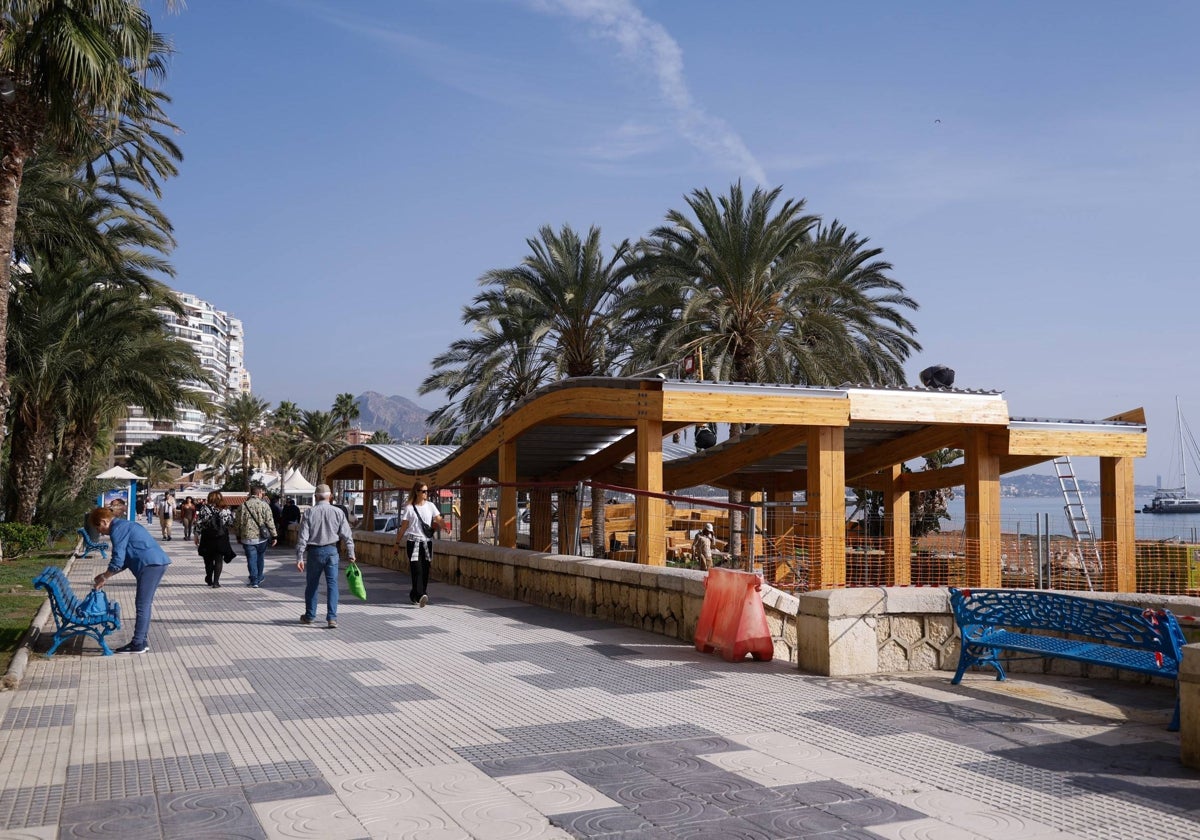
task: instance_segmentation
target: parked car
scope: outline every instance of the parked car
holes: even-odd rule
[[[399,518],[397,514],[388,514],[386,515],[378,515],[374,517],[374,531],[378,533],[395,533],[398,529]]]

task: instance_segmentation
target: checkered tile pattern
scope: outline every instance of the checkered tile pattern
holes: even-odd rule
[[[727,663],[669,639],[434,583],[426,610],[407,604],[408,579],[398,573],[366,567],[367,604],[343,597],[338,629],[299,625],[303,580],[286,551],[271,552],[263,588],[249,589],[235,560],[218,590],[204,586],[202,563],[182,540],[162,544],[175,559],[157,596],[148,655],[103,657],[91,641],[49,659],[34,655],[19,690],[0,695],[0,837],[179,838],[651,838],[990,838],[1010,840],[1200,836],[1200,774],[1180,767],[1177,737],[1163,730],[1174,700],[1169,691],[1140,685],[1017,677],[1002,685],[981,674],[950,687],[948,674],[907,675],[903,678],[829,679],[800,674],[780,663]],[[107,586],[122,608],[132,628],[133,580],[123,574]],[[100,569],[99,560],[82,560],[70,573],[78,590]]]

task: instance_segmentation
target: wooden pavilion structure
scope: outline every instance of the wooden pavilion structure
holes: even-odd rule
[[[478,481],[485,478],[500,483],[497,534],[500,546],[517,546],[517,484],[593,480],[647,491],[636,496],[637,561],[650,564],[665,563],[664,499],[653,494],[704,484],[743,489],[767,501],[791,500],[796,490],[806,491],[811,589],[846,585],[846,487],[865,488],[883,492],[893,584],[910,583],[909,491],[964,486],[966,514],[966,582],[974,586],[1000,586],[1000,476],[1063,456],[1099,458],[1101,502],[1099,539],[1110,548],[1097,589],[1131,592],[1136,586],[1134,519],[1134,459],[1146,454],[1146,421],[1141,408],[1098,421],[1013,418],[999,392],[914,388],[833,388],[663,380],[647,378],[582,378],[565,380],[537,392],[462,447],[429,447],[425,458],[412,455],[412,448],[357,444],[342,451],[326,464],[325,480],[362,480],[367,495],[377,483],[402,488],[417,478],[437,486],[463,484],[463,510],[475,510]],[[739,438],[680,458],[664,459],[664,439],[687,426],[703,423],[738,423],[746,430]],[[904,463],[945,446],[964,450],[962,464],[939,470],[905,473]],[[531,497],[532,535],[550,534],[549,495]],[[467,517],[461,539],[478,542],[478,523]],[[767,521],[768,529],[791,527]]]

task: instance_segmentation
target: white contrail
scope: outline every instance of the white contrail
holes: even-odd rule
[[[647,18],[631,0],[526,0],[530,7],[543,12],[566,15],[587,24],[595,36],[612,40],[618,45],[622,56],[631,61],[648,66],[655,77],[660,94],[673,112],[675,124],[680,133],[690,144],[762,185],[767,183],[766,171],[749,150],[739,135],[722,120],[706,113],[693,99],[685,79],[682,49],[672,36],[659,24]]]

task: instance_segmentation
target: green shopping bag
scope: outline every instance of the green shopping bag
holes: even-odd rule
[[[361,600],[366,601],[367,599],[365,587],[360,569],[354,562],[350,562],[346,568],[346,573],[347,585],[350,593]]]

